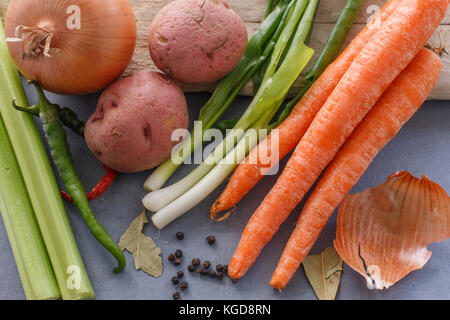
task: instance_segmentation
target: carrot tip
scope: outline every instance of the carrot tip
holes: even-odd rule
[[[220,217],[218,217],[222,211],[223,210],[218,210],[216,204],[212,207],[211,211],[211,215],[210,216],[211,220],[213,220],[217,222],[220,222],[226,220],[236,209],[236,207],[235,207],[231,210],[222,214]]]

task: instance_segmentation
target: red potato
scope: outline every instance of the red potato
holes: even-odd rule
[[[154,168],[170,157],[172,149],[179,141],[171,141],[172,132],[177,129],[187,129],[189,119],[186,100],[183,91],[172,79],[161,73],[150,71],[141,71],[119,80],[108,87],[100,97],[96,111],[87,122],[85,130],[85,137],[88,147],[101,162],[113,169],[120,172],[140,172]]]
[[[245,53],[248,38],[245,24],[242,20],[228,5],[224,0],[178,0],[170,3],[161,10],[154,19],[151,26],[149,38],[149,48],[152,59],[158,68],[175,79],[187,83],[205,83],[217,81],[233,70]]]

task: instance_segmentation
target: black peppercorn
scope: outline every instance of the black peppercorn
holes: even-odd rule
[[[184,233],[182,232],[177,232],[176,234],[176,238],[179,240],[183,240],[184,238]]]
[[[189,272],[193,272],[197,269],[196,268],[195,266],[191,264],[191,265],[188,266],[188,270]]]
[[[222,274],[224,273],[218,273],[216,276],[217,279],[219,280],[223,280],[224,275]]]
[[[174,285],[176,285],[180,282],[179,281],[178,277],[172,277],[172,279],[171,280]]]
[[[182,277],[183,279],[184,275],[183,271],[178,271],[177,273],[177,277],[181,279]]]
[[[185,281],[184,281],[180,283],[180,289],[183,291],[187,289],[188,287],[188,283]]]
[[[204,261],[203,266],[204,268],[209,269],[211,265],[211,262],[207,261]]]
[[[226,274],[227,272],[228,274],[228,265],[223,265],[222,270],[222,272]]]
[[[181,264],[181,259],[179,258],[177,258],[173,261],[174,265],[177,265]]]
[[[195,267],[200,265],[200,259],[198,258],[193,258],[192,261],[192,265],[195,266]]]
[[[183,254],[182,250],[178,249],[175,251],[175,255],[177,258],[181,258],[183,255]]]
[[[173,299],[176,300],[180,299],[181,297],[181,296],[180,292],[175,292],[173,295]]]
[[[214,236],[209,236],[205,239],[207,239],[207,242],[211,245],[213,245],[214,244],[216,240]]]
[[[174,254],[170,254],[168,257],[168,260],[172,262],[175,260],[175,255]]]
[[[223,272],[223,265],[219,264],[216,266],[216,271],[219,272]]]
[[[212,278],[215,278],[216,276],[216,272],[214,270],[210,270],[209,272],[209,276]]]

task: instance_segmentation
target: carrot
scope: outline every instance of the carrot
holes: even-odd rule
[[[405,123],[416,113],[436,84],[442,69],[442,62],[436,54],[427,49],[422,49],[412,62],[399,76],[389,88],[347,141],[325,172],[314,191],[306,203],[296,227],[288,242],[270,283],[275,288],[284,289],[310,250],[328,220],[345,196],[354,186],[376,156],[390,140],[394,138]]]
[[[349,67],[355,58],[393,12],[402,0],[390,0],[377,15],[355,38],[347,48],[324,72],[306,93],[293,110],[287,119],[275,129],[278,131],[271,134],[252,151],[246,159],[241,163],[232,176],[226,188],[211,209],[211,218],[215,220],[222,220],[230,214],[225,214],[222,219],[216,219],[219,214],[234,207],[264,176],[270,169],[277,165],[279,160],[283,158],[295,148],[307,130],[316,115]],[[259,156],[266,155],[269,159],[278,153],[278,160],[266,161]]]
[[[263,247],[267,244],[290,213],[299,203],[323,170],[327,166],[356,127],[375,104],[382,94],[400,73],[413,59],[431,36],[445,15],[449,0],[403,0],[386,22],[360,52],[318,113],[300,142],[279,179],[252,217],[246,227],[230,264],[229,273],[233,279],[241,278],[253,264]]]

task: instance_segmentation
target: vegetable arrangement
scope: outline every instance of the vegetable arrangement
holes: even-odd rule
[[[79,178],[75,168],[69,146],[68,146],[66,133],[59,118],[58,108],[48,101],[43,91],[36,82],[31,82],[37,90],[39,101],[36,105],[30,106],[19,106],[13,101],[14,106],[17,110],[33,114],[38,113],[43,125],[44,131],[47,138],[51,153],[56,166],[69,194],[80,211],[85,222],[92,234],[116,259],[118,263],[118,267],[113,270],[117,273],[123,271],[126,265],[126,261],[122,251],[100,223],[96,220],[88,201],[84,188]]]
[[[272,143],[272,134],[267,139],[251,152],[245,161],[238,167],[228,183],[227,187],[211,209],[211,219],[217,219],[218,214],[234,207],[265,175],[277,163],[264,161],[260,155],[266,155],[278,153],[280,160],[286,156],[299,142],[322,105],[350,64],[352,59],[359,51],[369,36],[369,30],[374,29],[378,21],[373,21],[353,42],[351,47],[346,49],[342,55],[328,68],[323,76],[319,78],[316,84],[312,86],[315,80],[337,55],[362,5],[364,1],[348,1],[321,54],[315,65],[307,74],[307,83],[304,90],[305,95],[295,107],[286,119],[277,127],[276,136],[278,143]],[[229,216],[225,214],[220,220]]]
[[[285,26],[282,30],[275,47],[261,87],[244,114],[238,122],[214,151],[209,155],[205,161],[186,177],[174,185],[151,193],[144,198],[143,203],[148,210],[158,211],[152,218],[154,225],[161,229],[193,207],[206,197],[231,173],[234,168],[245,156],[250,148],[256,145],[258,139],[254,131],[267,127],[285,98],[290,87],[312,57],[314,52],[304,44],[309,33],[317,6],[319,1],[294,1],[290,10],[288,19]],[[236,147],[235,140],[239,140]],[[247,131],[250,128],[254,130]]]
[[[380,16],[389,16],[386,20],[370,39],[359,51],[331,93],[327,97],[296,149],[278,181],[251,218],[244,231],[237,249],[230,263],[229,273],[232,278],[241,278],[253,264],[260,252],[276,232],[281,224],[301,200],[317,179],[322,171],[332,160],[353,131],[399,74],[413,59],[427,42],[445,15],[448,4],[447,0],[435,1],[402,0],[388,2]],[[284,289],[295,271],[312,246],[316,237],[306,240],[300,248],[292,246],[310,234],[294,234],[291,243],[289,244],[271,281],[271,285],[277,289]],[[321,212],[315,211],[313,217],[304,222],[309,225],[301,227],[320,231],[322,225]]]
[[[280,3],[263,22],[255,34],[249,41],[245,54],[235,69],[220,81],[211,97],[200,110],[200,115],[198,119],[198,124],[190,134],[184,140],[182,144],[173,155],[153,172],[144,184],[144,188],[148,191],[154,191],[160,189],[183,162],[187,158],[192,154],[194,150],[201,146],[203,142],[203,135],[200,133],[213,127],[215,123],[227,109],[244,86],[272,53],[281,31],[286,23],[287,15],[286,11],[287,7],[287,1],[281,1]]]
[[[331,215],[345,196],[354,186],[376,156],[391,139],[395,137],[401,128],[418,110],[432,90],[438,79],[443,66],[439,57],[427,49],[422,49],[416,57],[404,71],[397,78],[346,142],[322,176],[313,192],[304,207],[297,225],[288,242],[271,281],[272,286],[280,287],[284,285],[296,270],[317,238]]]
[[[54,287],[54,283],[48,275],[41,278],[41,275],[26,275],[41,266],[43,272],[48,266],[44,260],[32,268],[25,268],[25,264],[34,263],[35,254],[48,255],[59,289],[60,294],[63,299],[88,299],[94,297],[94,293],[83,263],[68,220],[51,167],[39,134],[31,116],[16,111],[11,105],[12,100],[16,98],[17,104],[28,105],[27,99],[20,80],[6,46],[5,35],[2,22],[0,25],[0,81],[2,85],[0,92],[0,113],[8,135],[1,134],[5,149],[7,146],[7,136],[14,150],[10,157],[14,154],[21,172],[13,170],[2,173],[10,175],[15,171],[14,180],[1,180],[2,190],[2,216],[6,222],[10,216],[19,219],[21,212],[26,216],[26,211],[15,211],[18,204],[17,198],[23,200],[22,205],[26,206],[27,202],[22,189],[22,195],[15,192],[10,183],[20,183],[20,175],[22,176],[46,250],[46,254],[34,248],[33,252],[23,252],[22,248],[14,249],[17,254],[19,249],[24,253],[18,260],[18,266],[21,271],[24,287],[27,297],[39,299],[58,298],[59,292],[49,292],[48,288]],[[27,231],[24,227],[32,229],[34,224],[31,218],[24,224],[14,224],[8,232],[10,238],[19,245],[24,243],[32,249],[33,245],[39,246],[36,231]],[[77,287],[68,287],[68,270],[73,270],[77,269],[79,279]],[[48,291],[39,293],[38,289]],[[31,242],[34,233],[35,242]],[[2,168],[6,165],[2,162]]]

